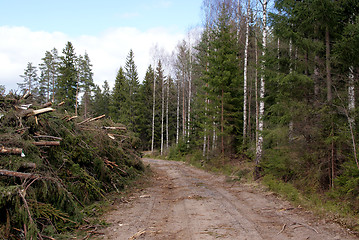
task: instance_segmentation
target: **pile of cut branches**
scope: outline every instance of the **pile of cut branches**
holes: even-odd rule
[[[106,199],[106,194],[115,191],[120,192],[132,181],[142,174],[144,167],[136,150],[137,139],[121,125],[115,124],[104,116],[85,119],[67,114],[61,105],[54,106],[50,103],[41,106],[29,103],[26,95],[22,97],[10,95],[0,96],[0,235],[5,239],[47,239],[75,229],[83,223],[85,215],[83,211],[84,206],[98,200]]]

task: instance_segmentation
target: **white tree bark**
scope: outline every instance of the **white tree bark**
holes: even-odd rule
[[[258,166],[262,159],[263,149],[263,136],[264,116],[264,107],[265,85],[265,59],[264,59],[266,52],[267,30],[267,5],[268,1],[264,0],[263,3],[263,35],[262,46],[263,44],[262,54],[263,60],[262,58],[261,68],[260,89],[259,110],[258,139],[256,155],[256,165]]]
[[[177,116],[175,117],[177,117],[176,121],[177,119],[176,130],[176,144],[180,143],[179,142],[179,131],[180,125],[179,126],[180,111],[180,89],[179,84],[180,84],[178,80],[177,82]]]
[[[349,75],[348,94],[348,118],[351,125],[355,125],[355,121],[353,115],[355,108],[355,94],[354,75],[354,70],[352,65],[349,69]]]
[[[155,72],[155,68],[154,66],[153,81],[154,81],[153,84],[153,108],[152,125],[152,133],[151,150],[152,154],[154,150],[154,140],[155,124],[155,109],[156,99],[155,101],[156,93],[155,95],[156,91],[156,81]]]
[[[168,149],[169,145],[169,95],[170,81],[169,83],[170,79],[171,78],[168,78],[167,83],[167,88],[166,105],[166,149]]]
[[[244,85],[243,90],[244,94],[243,109],[243,143],[247,142],[246,141],[247,125],[247,77],[248,55],[249,35],[249,24],[250,4],[250,0],[248,0],[247,6],[247,10],[246,29],[245,43],[244,60]]]
[[[161,155],[163,155],[164,145],[164,111],[165,105],[164,107],[165,102],[164,99],[165,101],[164,91],[165,93],[164,84],[164,79],[161,79],[162,83],[161,90],[162,90],[161,97],[162,101],[161,112]]]
[[[190,115],[191,117],[191,110],[192,86],[192,59],[191,55],[192,53],[191,48],[191,44],[189,44],[189,61],[188,78],[188,111],[187,116],[188,114],[187,123],[187,144],[189,144],[190,138],[191,120]]]

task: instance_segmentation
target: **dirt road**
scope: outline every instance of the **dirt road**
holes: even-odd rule
[[[105,232],[103,239],[179,239],[183,240],[208,239],[245,239],[249,240],[266,239],[319,239],[323,240],[330,239],[359,239],[348,234],[346,230],[333,223],[318,219],[311,214],[293,206],[286,202],[278,199],[275,195],[257,190],[253,190],[250,186],[242,184],[225,181],[225,177],[206,172],[189,166],[184,163],[149,159],[144,159],[145,164],[150,164],[155,173],[154,182],[150,187],[133,195],[128,202],[116,204],[116,210],[107,214],[106,219],[111,225]]]

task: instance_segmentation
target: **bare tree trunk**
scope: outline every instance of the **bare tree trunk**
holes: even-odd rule
[[[349,69],[349,75],[348,94],[348,119],[352,126],[356,125],[355,124],[355,120],[353,116],[355,109],[355,94],[354,75],[354,70],[352,65]]]
[[[176,144],[180,143],[179,142],[179,127],[180,129],[179,121],[180,115],[179,117],[180,113],[180,90],[179,83],[177,80],[177,114],[176,118],[177,116],[176,132]]]
[[[155,69],[154,67],[153,84],[153,103],[152,126],[152,132],[151,149],[152,154],[154,150],[154,140],[155,124],[155,109],[156,99],[155,101],[156,97],[156,82],[155,73]]]
[[[75,113],[76,117],[78,115],[77,111],[78,113],[78,100],[79,88],[79,84],[77,81],[76,92],[76,98],[75,109]]]
[[[255,135],[256,151],[258,147],[259,129],[259,110],[258,91],[258,46],[257,37],[255,37],[255,66],[256,64],[255,73],[255,109],[256,107],[255,122],[256,126],[255,127]]]
[[[189,58],[188,81],[188,111],[187,116],[188,114],[187,123],[187,143],[188,145],[190,140],[191,124],[191,117],[190,119],[191,114],[191,110],[192,86],[192,68],[191,63],[192,65],[191,54],[191,46],[189,43]]]
[[[186,135],[186,118],[185,107],[186,109],[185,102],[185,79],[183,75],[182,85],[182,89],[183,87],[182,92],[183,90],[182,95],[182,131],[183,131],[182,135],[182,139],[184,140]]]
[[[222,87],[221,105],[221,153],[224,154],[224,91]]]
[[[267,30],[267,24],[266,20],[267,16],[267,0],[263,0],[263,40],[262,44],[263,44],[262,54],[263,60],[262,58],[261,69],[260,90],[259,114],[258,141],[256,155],[256,176],[254,177],[258,178],[259,176],[259,165],[262,159],[263,149],[263,142],[264,112],[264,107],[265,85],[265,59],[264,59],[266,52]]]
[[[164,86],[164,82],[162,78],[162,84],[161,88],[162,92],[161,94],[162,102],[161,111],[162,109],[161,114],[161,155],[163,155],[164,139],[164,107],[165,109],[164,102],[164,97],[165,99],[164,93],[165,91]]]
[[[166,105],[166,149],[168,149],[169,145],[169,87],[170,89],[169,83],[170,79],[168,78],[167,84],[167,88]]]
[[[250,0],[248,0],[247,7],[247,11],[246,30],[245,42],[244,59],[244,85],[243,90],[244,96],[243,94],[244,99],[243,104],[243,143],[247,142],[246,141],[247,125],[247,75],[248,55],[249,35],[249,24],[250,4]]]
[[[289,73],[291,74],[293,71],[293,65],[292,60],[293,62],[292,53],[292,48],[293,48],[292,44],[293,46],[292,42],[292,38],[290,38],[289,43]]]
[[[329,27],[327,24],[326,29],[325,37],[326,47],[326,71],[327,77],[326,75],[327,81],[327,99],[328,103],[331,103],[332,101],[332,89],[331,91],[332,85],[331,72],[330,53],[330,36]]]

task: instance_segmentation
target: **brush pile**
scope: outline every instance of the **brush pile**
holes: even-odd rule
[[[0,95],[0,239],[49,239],[64,232],[74,230],[85,221],[83,207],[98,200],[106,199],[106,194],[115,191],[119,192],[124,189],[129,182],[142,174],[144,167],[136,150],[137,139],[128,132],[125,126],[115,124],[104,116],[85,119],[75,116],[68,115],[61,105],[54,106],[50,103],[40,106],[33,104],[27,94],[22,97],[11,95],[4,96]]]

